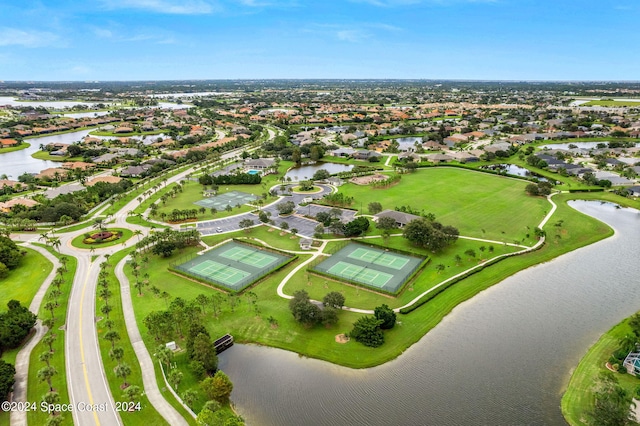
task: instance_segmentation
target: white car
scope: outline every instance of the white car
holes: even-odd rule
[[[216,230],[217,233],[222,233],[223,232],[221,228],[219,226]]]

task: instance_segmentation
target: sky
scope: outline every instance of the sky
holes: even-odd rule
[[[229,79],[297,79],[316,78],[339,79],[449,79],[484,80],[640,80],[640,32],[636,30],[640,16],[640,2],[633,0],[231,0],[43,0],[28,1],[0,0],[0,80],[14,81]]]

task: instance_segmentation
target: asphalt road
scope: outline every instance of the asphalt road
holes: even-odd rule
[[[95,298],[100,258],[90,263],[90,256],[74,254],[78,261],[78,265],[70,297],[66,326],[65,352],[68,388],[70,400],[74,407],[73,416],[75,425],[121,425],[122,421],[118,413],[104,374],[104,370],[98,344],[95,320]],[[82,406],[89,405],[92,409],[82,409]]]

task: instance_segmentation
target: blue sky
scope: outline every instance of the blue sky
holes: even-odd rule
[[[29,1],[0,0],[0,80],[140,80],[282,78],[374,78],[528,80],[640,80],[639,32],[640,2],[633,0],[317,0],[102,0],[81,1],[63,0]]]

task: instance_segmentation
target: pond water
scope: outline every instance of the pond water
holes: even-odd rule
[[[93,102],[71,101],[19,101],[14,97],[0,97],[0,105],[8,105],[18,107],[44,107],[48,109],[59,109],[68,108],[79,105],[93,105],[99,103],[109,103],[107,102]]]
[[[290,169],[285,175],[285,177],[291,177],[292,181],[297,181],[311,179],[316,171],[322,169],[327,170],[330,174],[334,174],[342,172],[349,171],[353,168],[353,165],[342,164],[336,163],[324,163],[320,162],[313,165],[308,165],[296,168]]]
[[[422,137],[401,137],[403,138],[399,138],[393,139],[399,143],[405,143],[414,144],[417,142],[421,144],[423,141]]]
[[[539,175],[530,171],[527,169],[516,165],[510,164],[497,164],[493,165],[488,165],[479,167],[482,169],[488,170],[492,170],[509,174],[518,176],[529,177],[535,177],[542,181],[548,180]]]
[[[617,232],[614,237],[520,272],[456,307],[438,326],[395,360],[378,367],[364,370],[353,370],[273,348],[239,344],[220,355],[220,366],[234,382],[232,399],[249,425],[473,425],[565,425],[560,408],[560,399],[572,371],[586,351],[601,335],[621,320],[637,311],[640,306],[640,294],[637,290],[637,262],[640,251],[640,212],[629,209],[616,209],[611,205],[594,202],[571,202],[572,206],[614,226]],[[339,325],[340,332],[347,328]]]
[[[38,173],[42,170],[53,167],[59,167],[61,163],[45,160],[36,159],[30,156],[39,150],[40,145],[46,145],[50,143],[66,143],[70,144],[80,140],[89,133],[92,129],[55,135],[38,137],[24,140],[32,146],[22,150],[0,154],[0,174],[7,174],[10,179],[17,180],[18,176],[24,173]]]

